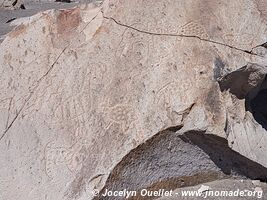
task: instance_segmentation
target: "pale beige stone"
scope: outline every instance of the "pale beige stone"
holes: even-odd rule
[[[260,180],[252,180],[252,184],[256,186],[261,186],[261,184],[262,184]]]
[[[197,131],[227,139],[231,148],[251,160],[267,168],[267,159],[266,130],[259,125],[245,108],[245,99],[236,97],[227,86],[223,91],[219,84],[228,74],[239,70],[246,66],[259,66],[260,70],[248,77],[244,82],[248,89],[246,94],[260,85],[265,73],[266,59],[264,50],[255,48],[266,42],[266,17],[259,2],[248,0],[232,1],[190,0],[186,1],[132,0],[107,0],[100,6],[89,5],[66,10],[52,10],[41,13],[29,18],[14,22],[17,26],[0,45],[0,120],[1,136],[0,145],[0,189],[3,199],[92,199],[92,188],[101,190],[114,167],[132,150],[160,132],[171,127],[183,127],[176,133],[181,135],[189,131]]]

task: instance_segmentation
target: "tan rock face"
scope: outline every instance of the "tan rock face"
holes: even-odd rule
[[[18,0],[0,0],[0,9],[11,9],[9,10],[19,8],[21,4],[19,3],[22,1]]]
[[[246,156],[250,167],[257,165],[259,171],[264,171],[267,166],[265,121],[260,121],[257,116],[266,113],[258,110],[258,104],[265,105],[260,96],[256,104],[253,100],[265,87],[266,59],[265,55],[266,27],[265,17],[260,1],[213,1],[207,0],[175,1],[110,0],[104,2],[99,8],[91,5],[65,10],[52,10],[37,14],[29,19],[14,21],[19,25],[5,38],[0,47],[1,79],[0,94],[1,139],[0,148],[1,153],[0,192],[4,199],[92,199],[92,188],[101,190],[112,177],[116,166],[137,147],[154,136],[166,129],[176,132],[174,137],[192,132],[227,139],[229,146],[241,155],[240,165],[247,163],[242,159]],[[213,164],[209,171],[204,171],[211,174],[216,173],[215,180],[221,175]],[[182,172],[176,176],[193,176],[194,174]],[[143,182],[146,188],[158,181]],[[255,174],[241,173],[241,175],[257,178]],[[219,164],[224,177],[228,175]],[[205,153],[206,148],[196,143]],[[263,180],[266,176],[259,174]]]

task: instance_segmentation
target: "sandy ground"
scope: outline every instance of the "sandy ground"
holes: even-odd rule
[[[18,18],[31,16],[41,11],[43,11],[51,9],[57,9],[70,8],[75,6],[79,4],[79,2],[66,3],[58,2],[25,2],[27,3],[23,3],[25,7],[25,9],[8,10],[0,9],[0,43],[3,41],[5,34],[11,31],[14,27],[10,26],[10,22],[14,19],[18,19]]]

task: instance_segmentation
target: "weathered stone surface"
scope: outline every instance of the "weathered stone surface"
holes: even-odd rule
[[[15,9],[19,8],[21,4],[19,3],[22,1],[18,0],[0,0],[0,9]]]
[[[240,177],[254,179],[266,180],[267,169],[230,149],[226,140],[216,136],[193,131],[180,135],[172,131],[163,131],[150,139],[145,143],[139,146],[122,159],[112,171],[104,187],[100,192],[99,199],[113,200],[126,199],[123,197],[107,197],[103,198],[107,191],[122,191],[126,189],[128,191],[137,191],[137,195],[129,199],[147,200],[153,198],[146,196],[142,197],[142,190],[145,189],[152,191],[157,191],[161,189],[172,190],[182,187],[186,187],[217,180],[233,177],[235,178]]]
[[[51,9],[63,9],[72,8],[77,5],[77,2],[70,3],[52,2],[51,1],[45,2],[39,2],[41,1],[34,2],[24,1],[19,4],[21,6],[23,5],[25,9],[14,9],[14,7],[6,7],[0,6],[0,43],[2,42],[5,37],[5,35],[13,29],[16,24],[14,24],[14,20],[16,19],[28,17],[43,11]]]
[[[264,111],[260,112],[257,108],[266,106],[263,95],[257,96],[265,87],[266,58],[265,49],[267,26],[262,2],[254,0],[231,1],[191,0],[186,1],[132,0],[108,0],[98,7],[91,5],[65,10],[53,10],[40,13],[30,18],[14,20],[16,27],[0,45],[0,111],[0,140],[0,169],[0,194],[6,199],[92,199],[92,188],[116,187],[123,183],[109,182],[117,168],[122,169],[120,164],[129,158],[140,163],[154,153],[145,142],[165,130],[171,130],[177,145],[182,144],[194,154],[207,159],[197,173],[204,175],[206,171],[215,173],[212,180],[222,176],[242,176],[266,180],[265,170],[267,166],[266,145],[267,134],[263,122],[252,116],[265,115]],[[205,142],[197,143],[194,139],[196,134],[215,137],[217,141],[224,140],[224,148],[214,146],[215,156],[210,155]],[[145,188],[172,176],[176,178],[194,175],[194,171],[189,172],[181,170],[176,173],[169,171],[165,177],[152,177],[142,183]],[[164,168],[163,163],[169,161],[163,159],[159,162],[162,169],[175,169],[176,163],[182,163],[189,158],[185,156],[184,160],[174,159],[168,168]],[[140,160],[131,156],[140,146],[148,153]],[[180,137],[192,134],[190,141],[195,141],[195,147],[182,143]],[[219,152],[225,150],[226,163],[220,164]],[[156,157],[165,157],[167,153],[158,149],[154,152]],[[133,173],[141,166],[133,167],[130,162],[126,167]],[[236,166],[231,158],[231,154],[241,159]],[[257,168],[256,173],[247,172],[243,169]],[[155,168],[151,172],[157,175],[159,169]],[[232,168],[238,169],[235,174],[230,173]],[[131,181],[129,187],[139,184]],[[174,152],[182,151],[174,147]]]
[[[222,91],[224,91],[228,90],[238,98],[240,99],[244,99],[251,91],[261,85],[265,78],[265,76],[267,72],[267,67],[263,66],[259,66],[256,64],[249,63],[249,64],[243,67],[224,76],[219,82]],[[259,92],[258,90],[256,94]],[[251,98],[255,98],[255,95],[254,97]]]

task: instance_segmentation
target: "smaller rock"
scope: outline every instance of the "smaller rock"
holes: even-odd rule
[[[266,54],[267,56],[267,48],[262,46],[258,46],[258,47],[252,49],[252,53],[257,54],[255,55],[263,56],[263,58]]]
[[[257,187],[253,190],[256,192],[263,192],[262,188],[261,187]]]
[[[252,180],[252,184],[256,186],[261,186],[261,184],[260,180]]]

